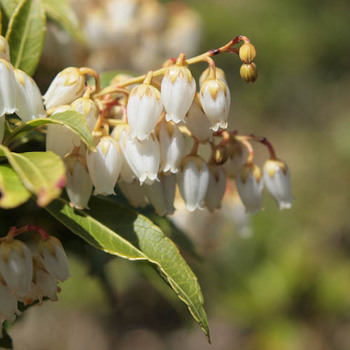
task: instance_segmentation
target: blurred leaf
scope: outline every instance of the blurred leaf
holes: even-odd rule
[[[72,231],[93,246],[110,254],[131,260],[144,260],[156,265],[158,272],[167,282],[180,298],[188,307],[190,312],[209,339],[209,331],[207,318],[203,305],[203,297],[196,277],[180,254],[174,243],[164,235],[162,231],[147,218],[118,204],[114,201],[109,199],[92,197],[89,203],[90,209],[88,213],[81,210],[74,209],[69,206],[68,202],[61,198],[52,202],[46,209],[56,218]]]
[[[14,170],[18,175],[25,187],[30,191],[37,196],[37,204],[40,206],[45,206],[60,195],[65,182],[65,167],[63,162],[59,156],[51,152],[38,152],[14,153],[4,146],[0,145],[0,156],[5,156]]]
[[[43,4],[48,16],[58,23],[60,25],[74,38],[79,41],[83,42],[86,40],[82,31],[79,24],[79,21],[68,1],[64,0],[42,0]]]
[[[90,149],[94,148],[91,132],[87,124],[86,119],[83,115],[78,112],[74,111],[67,111],[55,114],[50,117],[46,118],[39,118],[31,120],[27,122],[21,126],[13,130],[10,136],[6,140],[5,138],[4,144],[7,145],[14,139],[28,133],[37,128],[49,124],[54,124],[65,125],[70,129],[76,134],[80,136],[82,140]]]
[[[19,2],[19,0],[0,0],[1,10],[1,29],[0,33],[4,36],[6,36],[6,32],[8,27],[9,20],[12,14],[15,10]]]
[[[10,46],[10,51],[11,61],[14,66],[24,71],[29,75],[33,75],[40,58],[42,52],[46,30],[46,20],[44,8],[40,0],[23,0],[16,8],[15,12],[11,16],[6,37]]]
[[[113,71],[106,71],[101,73],[100,76],[101,88],[104,88],[110,85],[114,77],[119,74],[123,74],[132,76],[135,75],[135,74],[129,71],[115,70],[111,70]]]
[[[16,207],[26,202],[30,197],[30,192],[25,188],[20,179],[14,170],[8,165],[0,165],[0,208],[8,209]]]

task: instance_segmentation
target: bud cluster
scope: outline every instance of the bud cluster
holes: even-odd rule
[[[48,235],[44,230],[35,227],[30,224],[20,229],[12,228],[6,237],[2,238],[0,242],[0,323],[6,320],[15,321],[16,315],[20,315],[18,308],[18,302],[28,305],[36,301],[42,302],[43,298],[48,298],[53,301],[57,301],[57,293],[61,290],[56,283],[66,281],[69,277],[69,270],[67,258],[64,250],[61,244],[57,238]],[[15,238],[18,234],[34,230],[38,230],[42,237],[39,241],[31,241],[27,244],[20,240]]]

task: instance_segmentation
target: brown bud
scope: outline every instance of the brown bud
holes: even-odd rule
[[[220,165],[224,164],[227,161],[228,157],[228,151],[226,147],[224,146],[217,146],[213,151],[213,158],[215,162],[215,164]]]
[[[257,78],[257,69],[255,64],[253,63],[249,63],[251,64],[242,64],[242,65],[240,69],[240,74],[241,78],[247,82],[247,83],[251,82],[255,82],[255,81]]]
[[[248,43],[245,43],[240,47],[239,52],[239,56],[242,62],[246,63],[250,63],[255,59],[256,55],[256,50],[254,46],[252,44]]]

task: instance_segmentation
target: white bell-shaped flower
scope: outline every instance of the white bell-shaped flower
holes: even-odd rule
[[[33,273],[32,255],[30,249],[22,242],[16,239],[8,239],[0,243],[0,273],[3,279],[10,290],[13,293],[20,297],[25,295],[30,292]]]
[[[90,176],[85,166],[82,162],[83,160],[75,156],[71,156],[66,160],[67,176],[66,189],[68,196],[70,200],[70,205],[78,209],[82,209],[87,208],[88,202],[92,193],[92,189],[93,185],[91,181]]]
[[[55,237],[49,235],[49,238],[40,240],[38,248],[39,253],[42,259],[42,263],[47,272],[51,275],[57,280],[62,282],[66,280],[70,277],[68,261],[66,254],[62,245],[60,241]]]
[[[218,78],[208,78],[203,84],[200,91],[200,100],[204,111],[211,123],[211,129],[216,132],[219,128],[226,129],[227,127],[227,118],[229,113],[230,105],[230,92],[228,87],[226,83],[222,80]]]
[[[10,51],[8,43],[6,39],[1,35],[0,36],[0,58],[5,60],[10,61]]]
[[[105,194],[103,195],[115,194],[114,189],[118,179],[123,161],[119,145],[110,137],[105,136],[101,138],[94,152],[88,152],[86,156],[88,170],[93,184],[95,188],[94,194]]]
[[[147,139],[154,129],[161,115],[163,107],[161,102],[159,90],[148,84],[141,84],[132,89],[129,96],[127,107],[128,122],[130,127],[130,136],[133,138],[137,138],[141,140]]]
[[[210,174],[208,189],[205,198],[205,204],[209,211],[213,211],[217,209],[221,208],[221,204],[226,188],[226,176],[224,171],[221,166],[213,165],[209,165],[209,176]]]
[[[148,202],[144,192],[144,187],[140,185],[139,181],[135,179],[134,181],[128,182],[120,181],[118,182],[118,186],[122,193],[131,205],[136,208],[143,208],[147,206]]]
[[[44,100],[46,108],[49,109],[62,105],[69,104],[75,100],[83,95],[85,88],[85,79],[84,75],[80,72],[78,68],[73,67],[69,67],[58,73],[52,82],[44,96]]]
[[[56,279],[50,274],[45,270],[40,268],[36,268],[34,272],[34,279],[36,288],[37,298],[40,303],[44,297],[48,297],[49,299],[53,301],[57,301],[58,299],[57,294],[58,288]]]
[[[178,123],[184,120],[185,116],[192,104],[196,91],[196,83],[190,71],[186,66],[178,65],[174,65],[167,68],[161,83],[161,97],[166,113],[166,120]]]
[[[251,213],[255,213],[260,210],[262,203],[262,193],[264,185],[262,176],[260,168],[256,165],[251,163],[247,163],[242,166],[240,172],[236,176],[236,184],[237,190],[242,202],[246,206],[246,211]]]
[[[159,143],[152,133],[149,138],[141,141],[130,137],[130,133],[123,138],[121,145],[124,156],[134,174],[139,180],[141,184],[143,183],[150,184],[157,180],[158,180],[158,174],[160,162],[160,148]]]
[[[37,85],[33,79],[24,72],[16,68],[14,71],[17,83],[17,87],[16,104],[17,107],[16,114],[22,119],[23,123],[33,119],[46,117],[46,113],[44,109],[41,93]]]
[[[280,160],[275,160],[271,159],[266,161],[263,168],[263,176],[265,185],[269,192],[273,197],[276,201],[280,209],[290,209],[292,205],[293,198],[291,192],[290,177],[290,173],[289,169],[287,165],[284,161]]]
[[[211,123],[208,118],[205,114],[202,108],[199,98],[198,94],[197,94],[184,120],[186,126],[191,133],[201,142],[205,142],[212,139]]]
[[[1,145],[4,137],[5,131],[5,116],[0,116],[0,143]]]
[[[180,171],[177,174],[177,180],[180,192],[185,203],[187,210],[192,211],[203,208],[203,203],[207,190],[209,182],[209,176],[210,178],[208,167],[205,161],[200,157],[196,155],[189,155],[183,159]]]
[[[244,153],[244,149],[241,143],[233,139],[231,140],[229,140],[229,141],[226,145],[228,156],[227,160],[223,165],[226,175],[230,177],[235,177],[237,173],[246,161],[246,154]]]
[[[7,114],[13,114],[16,110],[16,87],[17,83],[12,66],[6,59],[0,58],[0,116]]]
[[[12,322],[14,322],[16,318],[16,314],[20,315],[20,312],[17,307],[17,299],[15,295],[1,282],[0,283],[0,323],[1,323],[6,320],[8,320]]]
[[[167,173],[177,173],[182,159],[183,159],[185,147],[185,141],[183,136],[176,124],[169,122],[161,121],[157,126],[157,135],[159,140],[160,146],[160,154],[161,158],[160,167],[160,171]]]
[[[209,66],[207,69],[203,71],[199,79],[199,84],[201,88],[203,84],[209,77],[210,77],[211,69]],[[215,70],[216,78],[220,79],[226,83],[226,81],[225,74],[223,70],[217,67],[215,67]]]
[[[154,208],[156,213],[161,216],[173,214],[175,210],[174,203],[176,184],[176,175],[172,174],[167,175],[161,174],[158,181],[153,182],[153,184],[149,185],[144,184],[142,187],[150,203]]]
[[[51,151],[57,154],[62,158],[69,153],[73,151],[74,147],[78,147],[81,143],[80,138],[77,134],[73,133],[68,127],[62,125],[54,124],[49,124],[47,128],[46,141],[46,150]],[[66,105],[65,106],[61,106],[56,109],[53,114],[64,112],[70,110],[70,106]]]
[[[96,123],[99,112],[97,107],[93,100],[89,98],[83,97],[74,101],[71,105],[72,110],[76,111],[80,113],[86,118],[88,126],[90,130],[94,130],[93,129]]]

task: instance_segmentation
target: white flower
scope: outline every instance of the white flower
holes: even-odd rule
[[[290,178],[290,172],[288,167],[286,163],[280,160],[271,160],[266,161],[263,168],[263,174],[264,182],[267,188],[270,193],[274,198],[279,206],[279,209],[290,209],[292,205],[293,198],[291,193]]]
[[[175,122],[176,123],[182,122],[193,101],[196,91],[196,83],[190,71],[187,67],[178,65],[168,67],[161,82],[161,97],[166,113],[166,120]]]
[[[20,297],[26,295],[30,291],[33,274],[32,254],[28,247],[22,242],[16,239],[8,239],[0,243],[0,273],[3,279],[10,290],[13,293]]]
[[[17,300],[16,296],[12,293],[10,291],[1,281],[0,284],[0,323],[1,323],[5,320],[10,320],[8,321],[14,322],[16,318],[16,314],[20,314],[20,312],[17,307]]]
[[[61,125],[53,124],[49,124],[47,128],[46,141],[46,150],[51,151],[57,154],[62,158],[67,154],[73,151],[74,147],[78,147],[80,144],[80,137],[71,131],[68,127]],[[70,110],[70,106],[61,106],[56,109],[53,114],[60,113],[65,111]]]
[[[230,177],[235,177],[237,173],[243,165],[245,162],[246,157],[244,151],[242,144],[233,138],[226,145],[227,150],[228,152],[228,156],[227,160],[223,165],[226,175]]]
[[[141,140],[131,138],[129,134],[122,138],[121,146],[123,151],[124,156],[134,174],[139,180],[141,184],[145,182],[146,184],[150,184],[159,179],[157,177],[160,163],[160,150],[159,143],[156,139],[152,133],[149,138],[141,141]]]
[[[125,197],[132,206],[136,208],[143,208],[147,206],[148,202],[145,196],[143,186],[141,186],[139,181],[135,179],[131,182],[127,182],[121,181],[118,182],[118,186],[121,191]]]
[[[185,145],[185,141],[183,136],[178,127],[174,123],[170,122],[160,122],[157,127],[157,135],[159,140],[160,146],[160,156],[161,154],[160,171],[167,173],[177,173],[182,159],[184,154]]]
[[[5,114],[13,114],[16,110],[16,85],[17,85],[14,73],[12,66],[9,62],[4,59],[0,58],[0,116],[3,116]]]
[[[90,130],[94,130],[93,129],[96,123],[98,115],[99,112],[97,107],[93,100],[89,98],[81,97],[83,98],[79,98],[73,102],[71,106],[72,110],[76,111],[80,113],[86,118],[88,126]]]
[[[205,162],[201,157],[194,155],[190,155],[183,159],[180,171],[177,174],[177,180],[179,187],[180,192],[183,198],[186,205],[187,210],[192,211],[203,208],[203,201],[205,197],[207,190],[209,182],[209,171],[207,166]]]
[[[47,272],[51,275],[57,280],[62,282],[66,280],[70,277],[68,261],[63,247],[59,240],[55,237],[51,236],[46,239],[42,239],[39,243],[38,250],[40,255],[42,259],[42,263]]]
[[[114,189],[117,182],[123,161],[119,145],[110,137],[102,137],[94,152],[88,152],[86,156],[88,170],[93,184],[95,188],[94,194],[115,194]]]
[[[174,174],[167,175],[161,174],[158,181],[153,182],[153,184],[149,185],[144,184],[142,187],[150,203],[154,208],[157,214],[161,216],[173,214],[175,210],[174,205],[175,192],[176,184],[176,178]]]
[[[83,160],[75,156],[71,156],[66,160],[67,176],[66,189],[71,205],[78,209],[82,209],[87,208],[88,202],[90,198],[92,191],[93,184],[92,183],[89,175],[85,167],[82,162]]]
[[[227,118],[229,113],[230,103],[230,92],[228,87],[226,83],[220,79],[216,78],[210,79],[209,77],[203,84],[200,91],[200,100],[204,111],[211,123],[211,129],[216,132],[219,128],[226,129],[227,127]]]
[[[210,79],[210,72],[212,68],[208,67],[207,69],[203,71],[199,79],[199,84],[201,88],[203,84],[209,77]],[[226,83],[226,81],[225,74],[223,70],[217,67],[215,67],[215,70],[216,78],[220,79]]]
[[[209,165],[209,175],[210,173],[209,183],[207,191],[204,202],[209,211],[213,211],[216,209],[221,208],[221,202],[225,192],[226,188],[226,176],[224,171],[222,167],[215,165]]]
[[[1,145],[4,137],[5,129],[5,116],[0,116],[0,143]]]
[[[57,106],[68,104],[72,102],[83,95],[85,88],[85,79],[84,75],[80,73],[79,69],[74,67],[69,67],[60,72],[54,79],[50,85],[44,97],[44,101],[47,109],[50,109]]]
[[[10,55],[9,46],[7,41],[4,37],[0,35],[0,58],[5,60],[10,61]]]
[[[197,94],[184,120],[186,126],[191,133],[201,142],[205,142],[212,139],[211,123],[208,118],[205,114],[202,108],[201,103]]]
[[[16,114],[21,118],[23,122],[26,122],[33,119],[46,117],[46,113],[44,109],[41,93],[38,87],[33,79],[24,72],[18,69],[14,71],[17,83],[16,108],[17,106]]]
[[[56,279],[53,276],[43,269],[39,268],[36,268],[34,272],[34,277],[35,287],[37,295],[37,300],[38,298],[41,303],[43,297],[47,297],[51,300],[53,301],[57,301],[58,299],[57,294],[58,288]]]
[[[129,96],[127,107],[127,111],[128,121],[132,138],[136,137],[140,140],[147,139],[154,129],[161,115],[163,107],[160,98],[160,92],[153,86],[146,84],[141,84],[132,89]]]
[[[264,185],[260,168],[256,164],[247,163],[242,166],[240,172],[236,176],[236,184],[238,193],[242,201],[246,208],[246,212],[256,213],[261,208],[262,196],[263,187]]]

